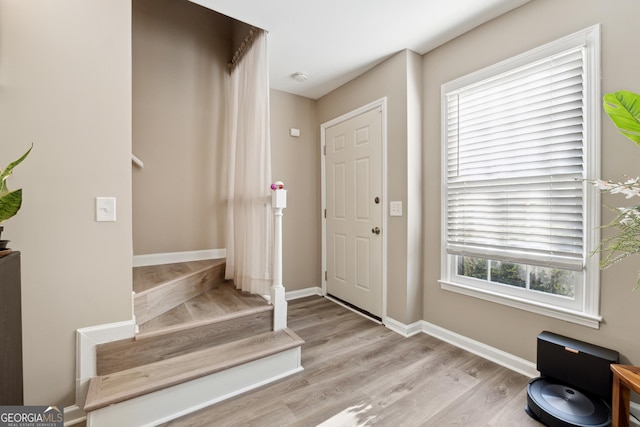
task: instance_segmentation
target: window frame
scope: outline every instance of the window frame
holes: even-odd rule
[[[443,289],[594,328],[598,329],[602,318],[599,313],[600,275],[598,253],[591,255],[600,238],[600,193],[594,187],[583,182],[584,253],[583,284],[576,292],[576,304],[558,303],[558,297],[553,295],[532,298],[537,291],[521,289],[504,289],[510,285],[497,284],[457,275],[457,256],[448,254],[446,249],[447,235],[447,172],[446,95],[450,92],[497,76],[574,48],[583,46],[585,78],[584,95],[584,173],[587,180],[597,179],[600,175],[600,117],[601,100],[600,87],[601,71],[600,48],[600,24],[593,26],[452,81],[441,85],[441,178],[442,182],[441,205],[441,274],[440,285]]]

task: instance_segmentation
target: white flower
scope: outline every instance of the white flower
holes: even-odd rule
[[[626,225],[630,225],[635,222],[640,221],[640,211],[638,206],[633,207],[620,207],[616,208],[621,215],[620,223]]]
[[[623,183],[619,182],[607,181],[599,179],[592,182],[593,185],[600,190],[609,192],[611,194],[623,194],[628,199],[634,197],[640,197],[640,176],[635,178],[629,178]]]
[[[600,190],[603,190],[610,191],[618,187],[618,185],[610,181],[607,181],[599,179],[597,180],[592,181],[593,185]]]
[[[625,197],[628,199],[635,196],[638,197],[640,197],[640,189],[636,188],[635,188],[626,187],[621,190],[621,193],[625,194]]]
[[[637,185],[640,178],[640,177],[635,177],[637,178],[630,178],[623,184],[628,185]]]

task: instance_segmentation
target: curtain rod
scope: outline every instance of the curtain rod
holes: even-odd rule
[[[247,36],[243,40],[239,47],[234,53],[231,60],[228,64],[229,67],[232,68],[240,61],[244,54],[250,46],[255,39],[260,29],[252,26]]]

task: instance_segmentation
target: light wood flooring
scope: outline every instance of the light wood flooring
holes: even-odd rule
[[[363,426],[416,426],[525,427],[542,425],[525,414],[527,378],[493,363],[424,334],[405,338],[390,330],[321,297],[311,297],[289,302],[288,326],[307,342],[302,349],[303,372],[168,423],[164,426]]]

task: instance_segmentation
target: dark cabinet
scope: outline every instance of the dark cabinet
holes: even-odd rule
[[[21,292],[20,252],[12,252],[0,258],[0,405],[23,405],[23,379],[22,346]]]

